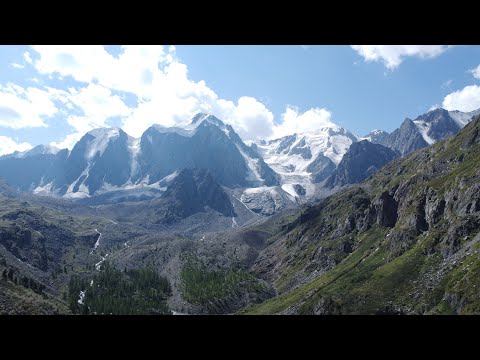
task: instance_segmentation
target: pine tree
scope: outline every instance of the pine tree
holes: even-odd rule
[[[2,273],[2,276],[4,280],[7,280],[7,271],[5,268]]]

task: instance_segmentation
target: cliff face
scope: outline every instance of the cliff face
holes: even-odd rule
[[[233,207],[227,195],[219,184],[216,182],[208,171],[204,169],[182,169],[166,190],[162,198],[154,202],[154,206],[158,207],[155,212],[161,222],[171,223],[187,217],[199,212],[204,212],[206,206],[226,216],[230,217],[235,215]]]
[[[326,186],[332,188],[336,186],[343,186],[349,184],[356,184],[361,182],[373,174],[386,164],[397,157],[396,153],[392,150],[382,145],[372,143],[366,140],[353,143],[347,152],[343,157],[337,168],[326,182]]]

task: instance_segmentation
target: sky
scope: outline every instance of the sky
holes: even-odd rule
[[[451,110],[470,111],[480,108],[480,46],[402,45],[304,46],[202,46],[159,46],[36,46],[0,46],[0,155],[29,149],[40,144],[48,144],[62,148],[71,148],[86,132],[99,127],[120,127],[131,136],[138,137],[151,125],[180,126],[187,123],[198,112],[211,113],[232,126],[243,140],[271,139],[299,132],[311,131],[335,123],[362,137],[375,128],[391,132],[407,117],[414,118],[439,106]]]

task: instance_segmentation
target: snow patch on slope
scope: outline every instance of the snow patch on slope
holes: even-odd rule
[[[129,136],[128,139],[128,147],[130,159],[130,168],[131,170],[130,177],[132,177],[137,174],[139,166],[138,162],[138,158],[140,154],[141,150],[140,142],[141,138],[134,138]]]
[[[53,182],[51,182],[47,184],[42,186],[41,185],[37,187],[33,190],[33,194],[42,196],[43,195],[50,195],[52,192]],[[41,182],[42,183],[43,181],[43,177]]]
[[[451,111],[449,111],[449,114],[461,129],[462,128],[471,121],[472,117],[479,115],[480,115],[480,109],[478,109],[471,112],[465,113],[457,110]]]
[[[178,127],[166,127],[161,125],[156,124],[151,126],[158,132],[161,133],[175,133],[182,136],[187,137],[192,137],[195,133],[196,128]],[[151,136],[150,138],[150,142],[152,142]]]
[[[428,135],[428,131],[429,132],[431,127],[431,123],[427,123],[424,121],[419,120],[415,120],[414,122],[417,127],[423,138],[429,145],[431,145],[435,143],[435,140]]]
[[[101,156],[111,140],[118,138],[120,134],[120,130],[117,128],[102,128],[98,129],[94,129],[87,133],[94,137],[87,146],[85,153],[85,160],[89,161],[96,156],[98,152]]]
[[[245,160],[247,166],[250,171],[248,173],[245,180],[253,182],[258,182],[259,184],[263,183],[263,179],[260,175],[258,169],[258,163],[259,159],[255,159],[250,157],[243,151],[239,145],[235,143],[238,149],[242,156]]]
[[[294,199],[295,199],[299,196],[298,195],[295,190],[293,186],[295,184],[283,184],[281,187],[282,189]]]
[[[176,171],[171,174],[167,176],[160,180],[160,183],[166,182],[168,183],[175,179],[178,175],[179,173],[180,172]]]
[[[86,176],[85,177],[83,181],[88,178],[90,169],[90,164],[80,175],[77,179],[70,184],[66,192],[63,196],[64,198],[71,199],[80,199],[88,197],[90,197],[89,193],[89,189],[82,183],[79,187],[77,192],[73,192],[73,190],[77,182],[84,176]]]

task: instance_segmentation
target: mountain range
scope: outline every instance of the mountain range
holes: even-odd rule
[[[396,157],[403,156],[455,134],[475,115],[480,113],[480,109],[469,113],[435,109],[412,120],[407,118],[400,127],[391,133],[376,130],[361,138],[339,126],[331,123],[315,131],[289,135],[278,139],[244,143],[231,126],[211,115],[200,113],[193,117],[187,126],[170,128],[154,125],[147,129],[140,138],[134,138],[117,128],[95,129],[84,135],[70,151],[57,149],[51,146],[40,145],[26,152],[18,152],[0,157],[0,177],[5,179],[12,188],[37,194],[65,198],[88,204],[146,200],[161,197],[172,180],[184,169],[206,169],[217,183],[226,188],[235,190],[236,197],[248,208],[257,214],[270,215],[293,204],[303,203],[322,194],[331,194],[326,189],[337,189],[346,185],[359,183]]]
[[[472,114],[437,109],[404,123],[390,134],[377,130],[362,138],[334,124],[310,133],[294,134],[274,140],[244,143],[232,128],[210,114],[198,114],[183,128],[152,126],[137,140],[119,129],[96,129],[86,134],[70,151],[41,145],[27,152],[8,154],[0,159],[0,209],[0,313],[25,314],[131,313],[141,309],[142,313],[251,314],[460,314],[479,313],[478,236],[480,206],[478,178],[480,119]]]

